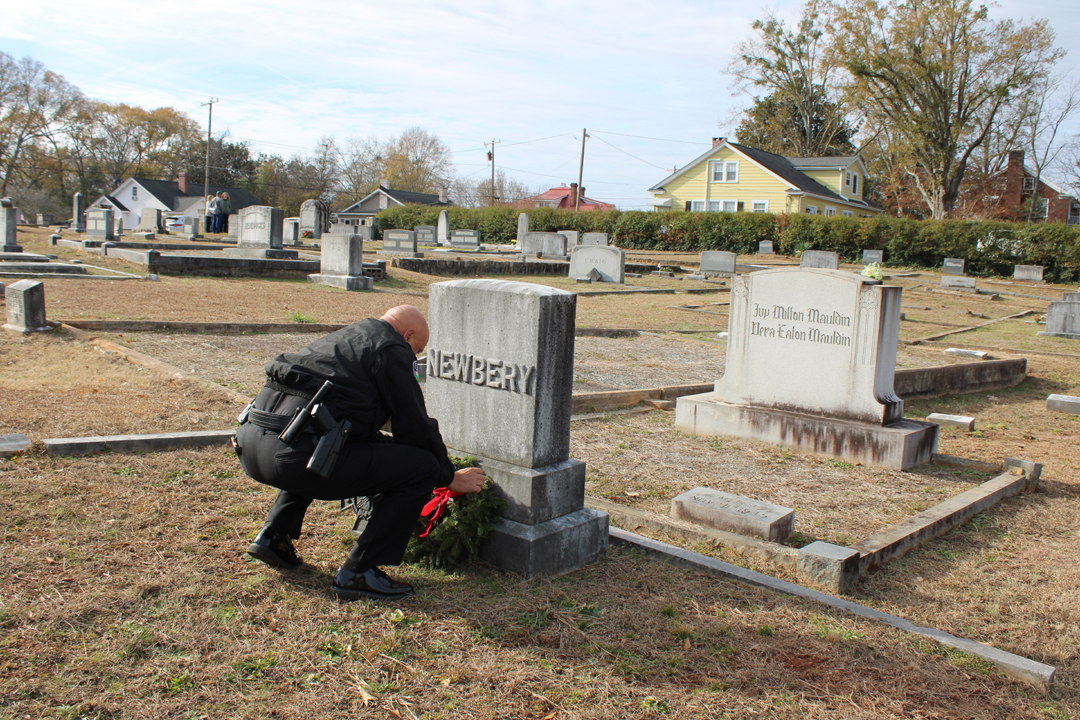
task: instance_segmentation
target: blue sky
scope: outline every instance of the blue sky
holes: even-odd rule
[[[200,104],[215,96],[213,127],[266,153],[309,154],[322,136],[333,136],[342,146],[349,137],[390,136],[417,125],[439,136],[452,150],[458,174],[476,182],[491,174],[484,145],[497,138],[496,167],[537,190],[577,180],[582,127],[591,135],[585,150],[584,183],[588,195],[630,209],[648,205],[647,188],[708,148],[710,137],[734,134],[733,116],[750,101],[734,92],[722,70],[765,4],[692,1],[506,2],[462,0],[452,3],[414,2],[260,1],[27,0],[5,9],[0,31],[0,49],[16,57],[30,56],[95,98],[147,107],[173,106],[205,125],[207,109]],[[1049,18],[1061,46],[1071,50],[1062,67],[1080,69],[1080,22],[1074,0],[1027,3],[1009,0],[992,9],[993,18]],[[796,15],[802,3],[785,0],[768,6],[781,15]]]

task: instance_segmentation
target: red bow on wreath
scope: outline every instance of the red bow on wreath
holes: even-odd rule
[[[428,522],[424,530],[418,537],[425,538],[433,528],[437,520],[444,510],[450,499],[460,497],[465,494],[460,492],[452,491],[447,487],[435,488],[434,496],[423,508],[421,515],[423,517],[430,515]]]

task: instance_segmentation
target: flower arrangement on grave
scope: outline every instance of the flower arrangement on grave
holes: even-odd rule
[[[875,262],[864,267],[861,273],[863,276],[878,280],[883,280],[883,274],[879,264]]]
[[[437,489],[433,498],[423,509],[416,531],[410,541],[404,558],[406,562],[421,564],[432,568],[449,569],[472,562],[478,557],[481,542],[490,535],[506,501],[496,493],[492,482],[488,480],[480,492],[473,494],[458,494],[443,488]],[[452,458],[456,469],[479,467],[476,458],[467,456],[462,458]]]
[[[302,233],[301,237],[307,239],[309,239],[313,238],[313,232],[310,230],[306,230]]]

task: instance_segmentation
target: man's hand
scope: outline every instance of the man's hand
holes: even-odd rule
[[[477,493],[483,488],[485,481],[485,475],[483,469],[479,468],[465,468],[455,472],[453,481],[448,487],[453,491],[463,493]]]

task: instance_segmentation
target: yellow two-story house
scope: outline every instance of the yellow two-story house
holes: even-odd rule
[[[730,212],[799,213],[869,217],[880,213],[882,209],[863,198],[866,169],[859,156],[802,158],[785,157],[728,141],[724,138],[714,138],[712,148],[650,189],[656,210],[682,210],[694,212]]]

